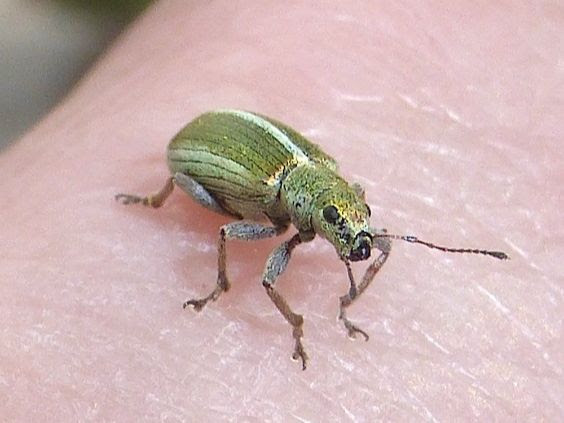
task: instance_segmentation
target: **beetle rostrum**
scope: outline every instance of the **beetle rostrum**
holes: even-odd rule
[[[362,231],[356,235],[353,243],[353,247],[349,256],[350,261],[360,261],[365,260],[369,258],[371,254],[372,244],[372,236],[369,232]]]

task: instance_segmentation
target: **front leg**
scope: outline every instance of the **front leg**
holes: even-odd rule
[[[375,247],[379,249],[381,253],[368,267],[359,286],[356,285],[349,261],[345,261],[350,284],[349,292],[345,295],[340,297],[340,306],[339,319],[342,320],[344,325],[347,330],[349,336],[354,338],[358,332],[368,341],[369,337],[368,334],[350,321],[346,315],[346,309],[365,291],[387,259],[391,250],[391,244],[388,239],[378,238],[374,239]]]
[[[274,287],[277,278],[283,273],[287,266],[293,249],[298,245],[303,242],[309,241],[314,238],[312,234],[295,234],[290,240],[283,243],[272,252],[267,261],[262,279],[262,283],[266,290],[267,294],[283,316],[293,328],[292,332],[295,343],[293,358],[302,360],[302,369],[305,370],[308,357],[303,347],[301,339],[303,336],[303,316],[299,314],[294,313],[286,301]]]

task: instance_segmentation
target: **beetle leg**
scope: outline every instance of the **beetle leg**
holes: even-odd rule
[[[389,256],[391,249],[391,244],[388,239],[379,238],[374,239],[374,246],[382,252],[368,267],[362,279],[361,283],[357,286],[354,280],[353,274],[349,262],[345,261],[349,278],[350,284],[349,292],[345,295],[340,297],[340,306],[339,319],[343,321],[344,325],[347,330],[350,337],[354,337],[358,333],[364,336],[366,342],[369,338],[368,334],[359,328],[348,319],[346,315],[346,308],[350,306],[366,289],[372,281]]]
[[[128,194],[122,194],[122,193],[115,195],[115,199],[122,202],[124,204],[134,204],[141,203],[146,206],[156,208],[160,207],[172,192],[174,187],[174,177],[169,177],[165,185],[161,190],[156,193],[145,196],[140,196]]]
[[[268,295],[283,316],[293,328],[292,334],[295,341],[293,357],[296,360],[301,358],[303,371],[305,370],[308,357],[303,347],[301,339],[303,336],[303,316],[299,314],[294,313],[286,301],[274,287],[276,280],[284,271],[289,261],[293,249],[302,242],[310,241],[314,237],[309,234],[296,234],[289,240],[283,243],[271,253],[266,263],[262,279],[262,283],[265,288]]]
[[[229,215],[204,187],[192,178],[178,171],[173,177],[169,177],[164,187],[159,192],[145,196],[140,196],[128,194],[117,194],[115,197],[116,200],[120,200],[124,204],[134,204],[141,203],[146,206],[150,206],[154,208],[160,207],[172,192],[175,184],[198,203],[208,209],[220,214]]]
[[[205,297],[198,299],[192,299],[188,300],[183,303],[183,309],[191,305],[196,311],[200,311],[210,300],[215,301],[223,291],[229,291],[230,285],[226,273],[226,247],[225,249],[226,240],[243,240],[247,241],[264,239],[276,236],[282,233],[288,228],[288,224],[282,224],[278,226],[267,226],[259,223],[247,221],[238,221],[223,225],[220,229],[218,248],[218,276],[216,286],[212,292]]]
[[[191,177],[180,172],[174,174],[174,183],[198,203],[204,207],[217,213],[231,216],[231,214],[224,210],[221,206],[203,186],[192,178]]]

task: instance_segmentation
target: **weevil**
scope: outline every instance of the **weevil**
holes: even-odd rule
[[[509,257],[503,252],[478,249],[450,248],[420,240],[416,237],[388,234],[385,229],[378,230],[369,225],[371,212],[365,200],[364,191],[358,183],[350,184],[340,176],[336,161],[319,147],[282,122],[260,114],[239,110],[216,110],[199,116],[185,126],[170,142],[167,149],[167,160],[171,175],[159,192],[145,196],[117,194],[115,198],[126,204],[138,203],[156,208],[162,205],[176,186],[205,208],[237,220],[220,227],[218,246],[218,274],[215,288],[205,297],[186,300],[182,305],[200,311],[208,302],[217,300],[222,293],[230,289],[226,266],[226,240],[258,240],[282,235],[292,223],[298,232],[274,249],[268,257],[262,276],[262,284],[273,303],[291,326],[294,343],[293,359],[301,359],[304,371],[309,358],[302,344],[304,316],[294,312],[275,287],[277,279],[286,269],[292,252],[299,244],[313,240],[318,235],[330,242],[346,268],[349,281],[349,291],[340,297],[339,317],[350,337],[361,334],[367,341],[369,335],[348,319],[346,310],[368,287],[389,256],[392,240],[402,240],[449,252],[481,254],[503,260]],[[355,280],[350,263],[369,259],[374,248],[380,252],[367,268],[359,284]]]

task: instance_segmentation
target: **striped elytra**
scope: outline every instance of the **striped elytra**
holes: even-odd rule
[[[261,214],[271,217],[281,217],[280,205],[278,201],[282,181],[297,167],[304,165],[314,165],[335,172],[337,168],[336,161],[293,129],[271,118],[250,112],[235,110],[219,110],[203,114],[186,125],[169,143],[167,156],[169,168],[172,174],[179,172],[186,174],[198,182],[231,214],[237,217],[259,218]]]

